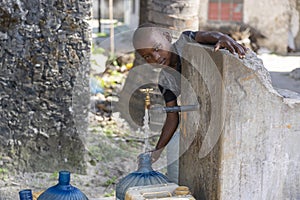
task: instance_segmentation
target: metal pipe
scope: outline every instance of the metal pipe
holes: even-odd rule
[[[199,104],[197,105],[187,105],[181,106],[165,107],[150,107],[150,111],[161,112],[168,112],[166,113],[175,112],[183,112],[194,111],[199,110],[200,106]]]

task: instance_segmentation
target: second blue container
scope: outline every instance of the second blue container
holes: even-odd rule
[[[33,200],[32,193],[33,192],[29,189],[25,189],[27,190],[23,190],[19,192],[19,196],[20,200]]]
[[[88,199],[84,193],[83,193],[78,189],[70,184],[70,172],[66,171],[60,171],[59,174],[59,180],[58,184],[49,188],[38,197],[38,200],[88,200]]]

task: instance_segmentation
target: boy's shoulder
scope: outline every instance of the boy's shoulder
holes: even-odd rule
[[[179,37],[174,44],[174,48],[177,54],[181,57],[182,55],[182,50],[183,48],[186,43],[192,43],[196,42],[195,39],[196,31],[183,31],[180,35]]]
[[[189,37],[194,40],[195,40],[196,32],[198,31],[194,31],[186,30],[188,31],[184,31],[183,30],[182,35]]]

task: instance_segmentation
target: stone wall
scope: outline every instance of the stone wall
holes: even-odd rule
[[[191,91],[198,95],[198,100],[201,106],[200,111],[182,114],[181,129],[181,151],[183,155],[180,159],[180,185],[188,185],[196,199],[233,199],[237,200],[274,199],[300,199],[299,183],[300,175],[300,157],[298,151],[298,147],[300,139],[300,99],[288,98],[288,91],[283,98],[272,86],[269,73],[254,53],[248,53],[245,59],[241,60],[225,51],[213,52],[211,47],[205,47],[198,44],[188,44],[184,50],[184,58],[190,62],[185,62],[183,68],[183,74],[192,86],[192,90],[186,89],[186,85],[182,85],[182,105],[189,104]]]
[[[89,63],[91,38],[88,24],[86,20],[90,18],[91,12],[91,0],[2,0],[0,4],[0,56],[1,60],[0,65],[0,114],[1,118],[0,125],[0,167],[9,169],[25,171],[51,171],[65,169],[69,169],[73,172],[85,172],[83,135],[86,131],[89,100]]]

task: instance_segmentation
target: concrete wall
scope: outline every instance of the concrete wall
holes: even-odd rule
[[[300,99],[284,98],[272,88],[268,71],[264,68],[262,62],[252,53],[248,53],[245,60],[241,60],[225,51],[214,53],[211,47],[204,47],[197,44],[190,44],[185,47],[184,56],[188,62],[183,63],[183,74],[189,81],[193,91],[197,94],[201,107],[200,111],[182,114],[181,139],[181,151],[183,155],[180,159],[180,185],[186,185],[190,187],[196,199],[233,199],[237,200],[276,199],[300,199],[299,181],[300,177],[300,157],[297,150],[299,145],[300,137]],[[189,104],[191,91],[183,84],[182,104]]]
[[[10,0],[0,1],[0,59],[0,111],[0,167],[11,170],[30,171],[47,171],[51,172],[69,168],[73,172],[85,172],[83,136],[87,129],[87,118],[89,103],[89,63],[91,37],[87,20],[91,15],[91,1],[74,1],[22,0],[18,1]]]

